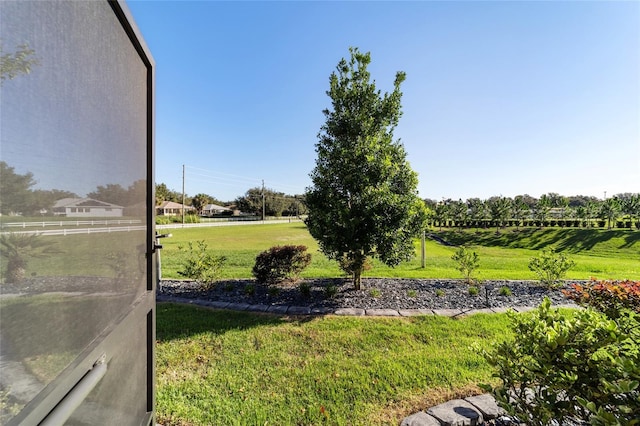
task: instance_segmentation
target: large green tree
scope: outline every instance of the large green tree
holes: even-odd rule
[[[417,192],[417,176],[408,163],[403,145],[392,137],[401,115],[401,84],[405,79],[405,72],[397,72],[393,92],[382,95],[371,78],[367,68],[371,61],[369,53],[362,53],[356,48],[350,48],[350,60],[342,59],[330,77],[330,87],[327,93],[332,102],[332,108],[323,111],[326,120],[318,135],[316,165],[310,175],[312,182],[306,193],[308,212],[306,223],[311,234],[318,242],[323,253],[328,257],[338,261],[344,271],[351,275],[356,289],[361,289],[361,275],[370,257],[376,257],[389,266],[394,266],[414,256],[413,238],[425,227],[426,209]]]
[[[34,179],[33,173],[29,172],[22,174],[17,173],[14,167],[9,166],[6,162],[0,160],[0,214],[4,215],[19,214],[25,213],[29,208],[31,197],[31,188],[36,182]]]
[[[245,195],[237,198],[235,202],[237,206],[242,212],[254,214],[261,217],[264,209],[265,216],[273,216],[280,217],[290,201],[288,197],[284,193],[278,192],[268,188],[255,187],[248,190]]]

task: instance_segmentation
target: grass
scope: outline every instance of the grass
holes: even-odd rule
[[[507,317],[503,314],[480,314],[457,320],[441,317],[386,318],[316,317],[296,319],[240,312],[217,311],[190,306],[159,304],[157,314],[157,404],[158,422],[165,425],[250,424],[360,425],[395,424],[405,416],[452,398],[481,392],[476,385],[481,382],[491,382],[491,369],[471,347],[475,342],[484,344],[509,334]]]
[[[568,254],[577,264],[567,275],[567,279],[587,279],[593,276],[604,279],[640,279],[640,232],[628,230],[574,229],[527,229],[506,229],[497,236],[494,229],[478,232],[474,230],[433,232],[455,245],[466,245],[478,254],[481,262],[476,276],[481,280],[492,279],[537,279],[528,268],[529,259],[538,255],[540,249],[551,246]],[[318,249],[317,243],[301,223],[181,229],[172,230],[173,237],[163,240],[164,248],[162,252],[163,278],[181,279],[179,272],[183,254],[178,251],[178,246],[186,246],[187,241],[204,240],[215,254],[227,256],[227,260],[222,272],[222,278],[250,278],[253,265],[258,254],[274,245],[295,244],[306,245],[313,257],[310,265],[302,274],[303,278],[337,277],[343,275],[336,263],[327,259]],[[461,277],[451,257],[455,251],[455,247],[443,245],[428,238],[426,245],[426,268],[421,268],[420,242],[415,240],[416,258],[393,269],[376,260],[372,262],[373,268],[365,273],[364,277],[441,278],[454,278]]]
[[[484,346],[512,335],[505,314],[481,314],[455,320],[429,316],[405,318],[310,317],[302,319],[237,312],[216,311],[190,306],[159,304],[157,314],[157,420],[164,425],[246,424],[365,425],[395,424],[408,415],[451,399],[481,393],[476,384],[492,382],[492,370],[471,346],[475,344]],[[640,233],[626,230],[528,229],[517,232],[506,230],[497,236],[494,231],[442,231],[439,236],[454,244],[468,246],[480,255],[479,279],[535,279],[527,264],[540,250],[550,246],[570,254],[576,265],[567,278],[582,279],[591,277],[639,279]],[[293,224],[241,226],[174,230],[172,238],[163,241],[163,277],[177,278],[181,255],[177,247],[193,240],[204,240],[214,252],[229,259],[224,271],[225,278],[249,278],[256,254],[274,245],[301,244],[308,246],[314,260],[302,277],[333,277],[341,275],[337,265],[324,257],[303,225]],[[419,257],[392,270],[376,262],[366,276],[441,278],[460,277],[452,257],[456,248],[427,240],[427,267],[422,269]],[[416,253],[421,243],[416,240]]]

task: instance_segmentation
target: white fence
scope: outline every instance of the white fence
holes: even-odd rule
[[[56,227],[69,226],[83,226],[110,225],[114,224],[119,225],[129,225],[142,223],[141,219],[133,220],[123,220],[77,220],[55,221],[43,221],[21,222],[2,223],[0,226],[2,229],[7,228],[21,228],[25,229],[28,227],[51,227],[58,226]]]

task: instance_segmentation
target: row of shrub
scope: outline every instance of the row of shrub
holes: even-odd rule
[[[492,228],[498,226],[519,227],[517,226],[530,227],[580,227],[585,228],[596,227],[603,228],[608,226],[607,220],[591,220],[591,221],[576,219],[551,219],[542,221],[540,220],[508,220],[501,223],[495,220],[484,219],[486,220],[468,220],[460,222],[455,220],[437,221],[432,221],[428,224],[433,227],[464,228]],[[636,229],[640,229],[640,221],[633,222],[628,220],[626,221],[618,220],[611,224],[620,229],[631,229],[635,226]]]
[[[181,215],[173,216],[163,216],[157,215],[155,219],[156,225],[162,225],[174,223],[183,223],[183,219]],[[184,219],[184,223],[200,223],[201,221],[199,216],[194,214],[185,214]]]

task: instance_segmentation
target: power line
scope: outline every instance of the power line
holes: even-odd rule
[[[185,179],[194,180],[215,185],[222,185],[230,187],[246,188],[247,184],[255,185],[254,188],[259,188],[261,183],[264,185],[264,180],[257,178],[244,175],[240,175],[217,171],[214,171],[197,167],[185,165],[188,173]],[[274,182],[269,182],[269,187],[268,189],[274,192],[298,192],[301,188],[291,185]],[[288,191],[281,191],[282,188],[290,190]],[[278,187],[273,187],[274,183]],[[193,170],[197,171],[199,172],[193,172]]]

